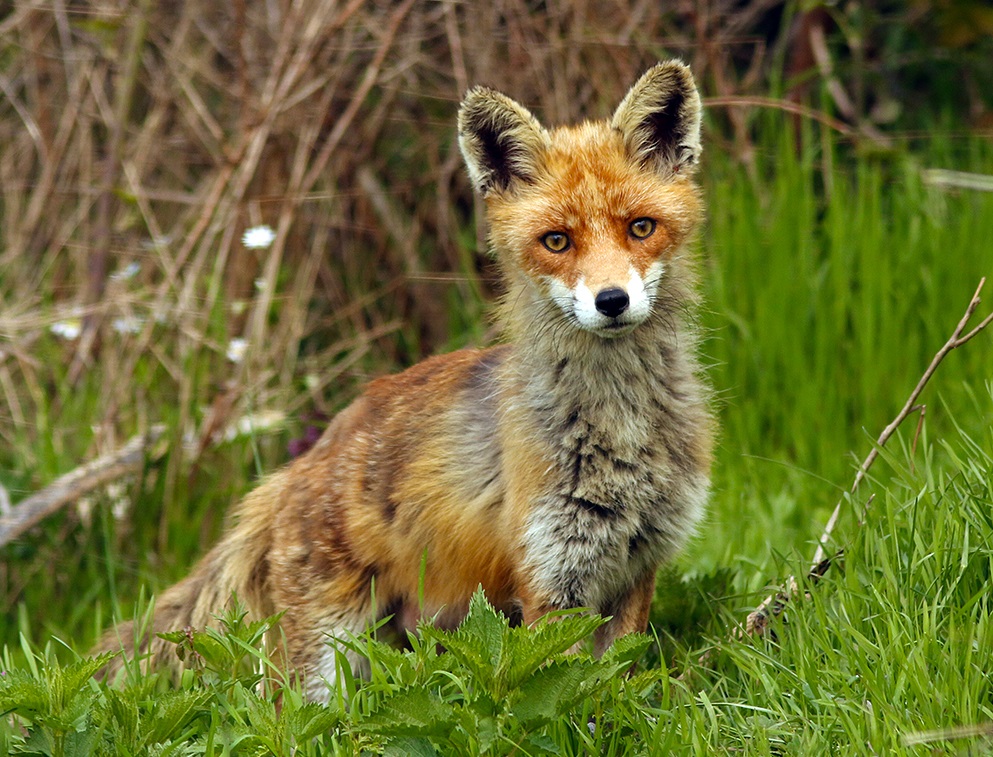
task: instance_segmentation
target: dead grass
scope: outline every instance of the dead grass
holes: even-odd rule
[[[85,456],[118,442],[156,415],[153,405],[140,410],[133,379],[142,361],[152,360],[178,410],[177,429],[198,427],[204,407],[222,405],[232,416],[244,412],[248,395],[255,406],[330,411],[328,383],[359,371],[367,353],[388,364],[414,361],[481,320],[484,302],[491,294],[479,231],[472,241],[473,204],[454,139],[455,104],[470,82],[489,82],[528,103],[552,123],[601,114],[644,67],[661,56],[681,55],[728,94],[737,92],[730,56],[751,50],[750,82],[764,59],[758,38],[739,39],[771,1],[734,14],[722,7],[703,15],[683,6],[665,14],[644,1],[553,3],[540,13],[521,0],[485,4],[313,0],[273,3],[62,2],[19,4],[0,21],[0,192],[0,391],[6,411],[0,414],[0,439],[29,444],[65,420],[57,384],[77,388],[96,375],[100,396],[86,424],[95,430]],[[41,363],[32,345],[51,339],[51,325],[78,321],[80,335],[62,343],[53,365]],[[247,250],[240,240],[246,227],[271,225],[276,239],[267,250]],[[225,360],[227,346],[235,339],[247,342],[242,363]]]

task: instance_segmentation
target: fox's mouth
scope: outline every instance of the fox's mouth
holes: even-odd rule
[[[640,321],[623,321],[615,319],[601,326],[597,327],[594,331],[600,335],[609,338],[613,338],[625,335],[633,331],[640,323]]]

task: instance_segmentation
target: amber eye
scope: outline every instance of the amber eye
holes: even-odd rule
[[[642,217],[631,222],[629,229],[632,236],[638,239],[644,239],[648,237],[655,231],[656,223],[653,219],[646,217]]]
[[[547,233],[541,237],[542,244],[550,251],[558,253],[565,252],[570,246],[570,240],[568,235],[562,232],[557,232],[553,231]]]

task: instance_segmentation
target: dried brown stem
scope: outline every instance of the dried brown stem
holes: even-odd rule
[[[846,136],[855,136],[857,132],[853,127],[820,111],[791,101],[761,96],[732,96],[707,97],[702,100],[706,107],[731,107],[748,106],[774,109],[802,116],[818,122]]]
[[[62,476],[42,490],[24,499],[0,518],[0,547],[4,546],[49,515],[86,494],[123,476],[141,469],[149,452],[164,433],[165,425],[155,425],[144,434],[137,435],[120,448],[89,462]]]

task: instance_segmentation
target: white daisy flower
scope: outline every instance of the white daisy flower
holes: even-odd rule
[[[235,338],[229,341],[226,353],[227,359],[234,363],[241,363],[246,353],[248,344],[246,339],[242,338]]]
[[[242,241],[245,247],[251,249],[267,249],[275,239],[276,235],[270,226],[263,224],[246,229],[242,237]]]
[[[111,274],[109,278],[114,281],[122,281],[131,279],[140,271],[141,265],[137,261],[133,261],[123,268],[118,270]]]
[[[144,319],[137,316],[128,316],[116,319],[111,323],[114,331],[121,334],[135,334],[140,333],[144,324]]]
[[[82,322],[78,319],[70,319],[57,322],[50,326],[50,331],[57,336],[70,341],[77,339],[80,335],[82,327]]]

